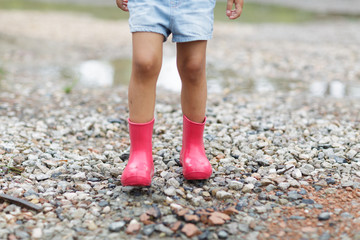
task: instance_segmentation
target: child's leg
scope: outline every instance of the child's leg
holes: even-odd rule
[[[130,120],[135,123],[143,123],[151,121],[154,117],[154,113],[156,89],[156,84],[158,76],[160,72],[162,61],[163,35],[157,33],[147,32],[136,32],[132,34],[133,51],[132,68],[132,72],[129,87],[128,96],[128,100],[130,116]]]
[[[212,168],[210,163],[206,156],[203,141],[203,135],[205,124],[205,113],[207,93],[206,74],[205,70],[206,58],[206,41],[195,41],[197,42],[177,43],[177,61],[179,73],[182,81],[182,85],[181,100],[184,117],[183,118],[183,136],[182,147],[180,155],[180,162],[183,167],[183,174],[186,179],[191,180],[209,179],[212,173]]]
[[[193,42],[177,43],[177,63],[178,69],[182,82],[181,100],[182,108],[183,112],[186,117],[192,121],[200,123],[204,121],[206,105],[207,93],[206,72],[205,68],[206,62],[206,51],[207,41],[195,41]]]
[[[152,153],[152,136],[154,120],[154,113],[156,86],[156,82],[161,68],[162,54],[163,35],[155,33],[143,32],[133,33],[133,52],[132,71],[128,94],[130,115],[129,122],[129,131],[131,144],[130,151],[130,156],[127,164],[122,174],[121,179],[123,186],[149,186],[154,173],[154,169]]]

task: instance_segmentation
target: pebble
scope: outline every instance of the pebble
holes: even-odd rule
[[[109,202],[105,200],[101,200],[98,204],[100,207],[104,207],[109,205]]]
[[[173,186],[171,186],[167,188],[164,190],[164,193],[168,196],[175,196],[176,194],[176,188]]]
[[[173,231],[164,225],[162,224],[157,224],[159,225],[155,225],[155,230],[161,232],[165,233],[168,237],[169,236],[173,234]]]
[[[126,223],[123,221],[117,221],[119,222],[114,222],[110,224],[108,228],[109,228],[109,231],[114,232],[118,232],[124,227]]]
[[[241,190],[243,188],[244,184],[242,182],[236,181],[230,181],[228,184],[229,189],[237,190]]]
[[[228,233],[224,230],[222,230],[217,233],[217,234],[220,240],[221,239],[227,239],[228,237]]]
[[[46,174],[39,174],[35,176],[36,180],[41,181],[46,180],[50,178],[50,175]]]
[[[253,190],[255,186],[253,185],[255,184],[247,183],[249,184],[245,184],[242,189],[242,192],[247,193],[252,191],[250,190]]]
[[[290,186],[291,185],[287,182],[282,182],[277,186],[283,191],[287,190]]]
[[[141,225],[138,223],[136,219],[132,219],[129,224],[127,228],[126,229],[126,233],[129,234],[134,234],[138,232],[139,232],[140,228],[141,230]]]
[[[297,179],[301,179],[302,177],[302,171],[301,173],[300,169],[294,169],[292,173],[291,174],[293,178]]]
[[[300,169],[300,170],[302,174],[307,176],[310,175],[311,175],[311,173],[315,170],[314,166],[313,166],[309,164],[304,164]]]
[[[221,199],[227,199],[232,198],[232,194],[225,191],[217,191],[216,194],[216,198]]]
[[[68,200],[75,200],[77,197],[77,193],[67,192],[62,195]]]
[[[86,179],[86,177],[85,172],[80,172],[72,176],[72,179],[76,181],[85,181]]]
[[[152,224],[144,226],[143,230],[143,234],[146,236],[151,236],[155,230],[155,224]]]
[[[41,239],[43,234],[42,233],[42,229],[40,228],[34,228],[32,231],[31,237],[34,239]]]
[[[328,212],[323,212],[318,215],[318,219],[321,221],[329,220],[331,216],[332,215]]]

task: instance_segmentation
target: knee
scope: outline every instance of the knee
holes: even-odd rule
[[[178,63],[178,68],[180,75],[181,77],[182,75],[182,79],[191,81],[192,82],[196,82],[196,81],[201,79],[205,74],[205,61],[201,59],[197,59],[196,58],[192,59],[189,59],[180,63]]]
[[[161,67],[161,59],[159,59],[155,57],[141,57],[143,58],[135,59],[133,61],[133,71],[137,74],[145,75],[150,76],[159,74]]]

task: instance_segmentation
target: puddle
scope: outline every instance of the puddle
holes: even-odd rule
[[[297,91],[306,92],[314,96],[339,98],[350,97],[360,98],[360,82],[353,82],[345,83],[338,81],[332,81],[328,82],[322,81],[316,81],[309,83],[297,79],[268,78],[245,79],[240,76],[233,70],[221,68],[215,64],[211,63],[207,63],[207,70],[208,92],[211,93],[234,92],[243,93],[257,93],[278,92]],[[118,59],[113,61],[104,61],[92,60],[84,62],[73,69],[62,69],[61,74],[63,79],[67,79],[72,86],[77,85],[88,87],[128,86],[131,73],[131,59]],[[175,57],[164,57],[163,63],[157,84],[157,86],[163,89],[175,92],[181,92],[181,81],[177,70]]]
[[[131,73],[131,59],[118,59],[110,62],[95,60],[86,61],[82,63],[74,69],[62,69],[61,76],[72,84],[74,82],[79,85],[89,87],[100,87],[123,86],[128,86]],[[177,70],[175,57],[164,57],[162,66],[157,84],[160,88],[176,92],[181,92],[181,80]],[[223,88],[218,80],[211,77],[208,81],[208,91],[212,93],[222,92]]]

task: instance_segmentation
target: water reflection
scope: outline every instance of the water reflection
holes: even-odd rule
[[[310,93],[316,96],[322,97],[329,96],[336,98],[341,98],[346,97],[346,96],[359,98],[360,96],[360,83],[356,83],[352,82],[348,83],[344,83],[339,81],[333,81],[329,82],[321,81],[316,81],[312,83],[311,83],[309,87],[309,89]]]
[[[92,61],[87,61],[82,63],[78,68],[79,78],[79,84],[94,87],[106,87],[111,86],[113,85],[114,77],[114,69],[109,62],[102,61],[90,60]]]
[[[310,84],[300,80],[275,78],[270,78],[244,79],[233,70],[229,69],[224,69],[217,65],[212,63],[207,63],[208,92],[213,93],[218,93],[228,91],[243,93],[264,93],[278,91],[282,92],[291,91],[302,91],[307,92],[315,96],[323,97],[328,96],[336,98],[342,98],[347,96],[360,98],[360,82],[344,83],[340,81],[333,81],[329,82],[323,81],[315,81]],[[105,87],[121,85],[126,86],[128,85],[131,73],[131,59],[118,59],[110,62],[106,61],[99,61],[93,60],[84,62],[76,68],[77,79],[81,85],[92,87]],[[175,57],[164,57],[162,66],[158,81],[158,86],[169,91],[181,92],[181,81],[177,70]]]

